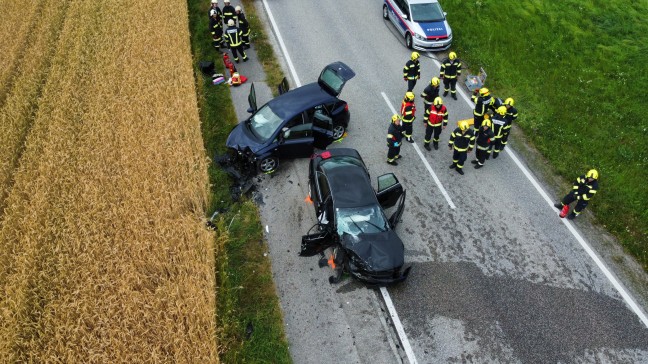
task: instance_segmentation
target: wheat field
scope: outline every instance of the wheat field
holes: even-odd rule
[[[0,184],[2,195],[0,202],[0,361],[5,362],[55,362],[114,363],[169,362],[218,363],[215,320],[214,237],[205,227],[204,218],[208,195],[207,162],[201,138],[187,20],[186,1],[66,0],[29,1],[12,9],[0,35],[10,51],[1,56],[14,66],[1,67],[0,122]],[[1,1],[4,5],[17,2]]]

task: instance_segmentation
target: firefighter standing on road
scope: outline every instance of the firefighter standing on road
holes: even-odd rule
[[[570,193],[564,196],[562,200],[554,205],[554,207],[564,210],[561,217],[567,214],[569,206],[572,202],[577,201],[577,203],[575,207],[569,215],[566,217],[571,220],[578,216],[586,207],[593,196],[597,193],[598,187],[598,181],[599,175],[597,169],[591,169],[584,175],[577,178]]]
[[[411,58],[405,65],[403,69],[403,78],[407,83],[408,86],[407,91],[409,92],[413,91],[418,79],[420,78],[420,65],[419,60],[420,54],[417,52],[411,52]]]
[[[426,123],[426,127],[424,143],[424,148],[430,152],[431,149],[429,144],[432,138],[434,148],[437,151],[439,139],[442,129],[446,128],[448,120],[448,113],[447,109],[443,103],[441,97],[436,97],[433,104],[430,108],[426,108],[424,119]],[[433,140],[432,135],[434,135]]]
[[[475,131],[479,129],[486,113],[489,107],[493,103],[493,99],[490,95],[490,91],[486,88],[481,88],[479,91],[479,95],[475,102],[475,107],[473,112],[474,118],[474,127]]]
[[[504,127],[506,124],[506,106],[500,106],[495,113],[492,118],[492,124],[494,136],[494,139],[491,144],[493,148],[493,159],[497,158],[502,150],[502,138],[504,131]]]
[[[227,24],[229,23],[229,20],[233,20],[236,26],[237,19],[235,9],[230,3],[230,0],[224,0],[224,5],[222,10],[224,23]]]
[[[401,124],[401,120],[400,115],[394,114],[391,119],[391,123],[388,129],[387,139],[388,151],[387,159],[387,163],[393,165],[397,165],[396,159],[401,158],[400,152],[400,148],[403,136],[403,130]]]
[[[401,113],[403,125],[403,134],[408,142],[413,143],[412,133],[413,129],[412,124],[415,119],[416,107],[414,101],[415,96],[413,92],[408,91],[405,95],[403,102],[402,102],[400,111]]]
[[[482,121],[481,128],[476,130],[476,159],[471,162],[471,163],[475,164],[474,168],[479,169],[483,167],[489,153],[490,144],[494,137],[494,133],[491,129],[491,122],[487,114],[485,119]]]
[[[213,46],[216,50],[220,50],[223,45],[223,34],[222,13],[220,9],[217,5],[217,0],[212,0],[212,5],[214,5],[210,11],[210,20],[209,24],[212,37],[212,41]]]
[[[225,33],[228,43],[233,55],[235,62],[239,63],[238,53],[242,54],[243,61],[246,62],[247,60],[247,56],[243,48],[242,43],[242,32],[239,28],[235,26],[235,23],[233,19],[228,20],[228,28]]]
[[[249,24],[240,6],[235,7],[236,16],[238,20],[238,25],[242,32],[242,38],[245,50],[250,48],[250,41],[249,37],[250,33],[250,29]]]
[[[457,128],[452,133],[448,145],[451,151],[454,149],[453,156],[453,162],[449,168],[455,168],[459,174],[464,175],[463,168],[464,163],[467,158],[467,153],[473,150],[475,139],[475,134],[469,131],[469,126],[468,121],[462,120]]]
[[[514,98],[508,98],[504,101],[504,105],[507,109],[506,114],[506,119],[507,123],[504,127],[502,139],[502,146],[501,150],[504,150],[507,144],[508,139],[511,129],[513,121],[517,119],[518,115],[518,111],[514,106]]]
[[[423,98],[425,106],[425,110],[429,109],[433,104],[434,100],[439,96],[439,89],[440,81],[438,77],[433,77],[431,80],[429,85],[423,91],[420,96]]]
[[[441,65],[439,78],[443,79],[444,85],[444,91],[443,96],[447,96],[448,92],[450,92],[453,99],[457,100],[456,93],[456,85],[458,77],[461,73],[462,65],[455,52],[450,52],[449,57],[444,60]]]

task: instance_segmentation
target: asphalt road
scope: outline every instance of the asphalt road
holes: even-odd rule
[[[396,168],[386,164],[385,135],[393,109],[399,107],[406,88],[401,71],[410,54],[391,25],[381,19],[381,1],[361,0],[341,3],[332,0],[302,1],[274,0],[255,4],[265,14],[268,32],[273,32],[277,54],[284,60],[286,75],[297,74],[293,87],[315,81],[324,65],[341,59],[358,74],[346,86],[341,97],[349,103],[351,120],[348,137],[332,147],[353,147],[360,151],[373,177],[394,171],[408,192],[403,221],[396,230],[406,244],[406,260],[414,265],[409,280],[387,290],[400,319],[409,349],[399,336],[380,292],[348,279],[337,285],[328,284],[329,269],[317,267],[317,258],[298,258],[300,239],[316,221],[312,207],[303,200],[308,195],[307,160],[285,161],[274,175],[259,177],[257,194],[293,360],[297,363],[498,362],[516,363],[605,362],[648,362],[648,331],[645,320],[645,293],[628,290],[640,308],[632,308],[606,275],[571,231],[584,237],[585,246],[601,246],[606,237],[591,232],[585,222],[563,223],[548,199],[538,190],[551,191],[519,155],[520,163],[540,185],[537,189],[508,152],[477,171],[467,162],[464,177],[448,169],[452,154],[445,146],[456,121],[472,116],[472,105],[465,99],[444,98],[450,117],[449,127],[441,134],[441,149],[429,152],[423,149],[422,100],[417,97],[418,117],[414,129],[415,146],[405,143],[401,153],[405,156]],[[418,95],[439,69],[431,54],[422,54],[422,77],[414,91]],[[270,9],[275,25],[270,24],[266,6]],[[641,287],[648,280],[643,274],[638,278]],[[519,105],[521,123],[524,119],[524,105]]]

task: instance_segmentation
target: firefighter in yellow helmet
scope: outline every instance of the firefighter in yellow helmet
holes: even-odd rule
[[[487,112],[489,107],[494,101],[490,94],[490,90],[486,88],[480,88],[479,91],[479,95],[475,101],[475,107],[473,112],[474,120],[474,126],[475,130],[479,129],[483,120],[484,120],[484,116]]]
[[[481,127],[475,130],[476,134],[476,159],[470,162],[475,164],[474,169],[479,169],[483,167],[487,156],[489,155],[490,150],[490,145],[494,138],[494,134],[491,128],[491,122],[489,118],[488,114],[486,114],[484,119],[482,122]]]
[[[426,123],[426,127],[424,143],[424,148],[429,151],[431,150],[430,141],[433,141],[434,150],[438,149],[439,138],[442,131],[447,126],[448,118],[448,113],[447,109],[443,103],[441,97],[436,97],[433,104],[428,109],[426,107],[424,119]]]
[[[504,106],[507,108],[506,117],[507,124],[504,127],[502,139],[502,146],[501,150],[504,150],[507,144],[508,138],[509,137],[513,121],[517,120],[518,114],[518,110],[514,106],[514,99],[509,97],[504,102]]]
[[[461,74],[462,68],[462,63],[457,57],[456,52],[450,52],[448,58],[444,59],[441,64],[440,73],[439,79],[443,79],[444,85],[444,91],[443,96],[447,96],[448,92],[450,92],[453,99],[457,100],[456,93],[456,85],[458,78]]]
[[[420,64],[419,62],[420,54],[415,51],[411,53],[410,60],[406,62],[406,63],[403,69],[403,78],[407,83],[407,91],[409,92],[413,91],[417,81],[420,77]]]
[[[579,176],[574,183],[571,191],[559,202],[554,204],[554,207],[561,209],[561,217],[567,216],[568,219],[573,219],[579,215],[587,206],[592,197],[597,193],[599,174],[596,169],[591,169],[584,175]],[[577,201],[576,205],[571,213],[567,214],[569,210],[569,206],[573,201]]]
[[[401,119],[399,115],[394,114],[391,119],[391,123],[388,129],[387,140],[388,151],[387,158],[387,163],[393,165],[397,165],[396,159],[401,158],[400,152],[400,148],[402,141],[403,136],[402,133],[403,132],[401,123]]]
[[[494,137],[492,144],[493,154],[493,158],[496,159],[499,155],[502,149],[502,143],[501,145],[502,138],[504,131],[504,127],[506,124],[506,106],[500,106],[496,111],[491,120],[493,129]]]
[[[433,77],[430,82],[430,83],[424,90],[420,95],[423,99],[425,106],[424,110],[428,110],[432,106],[435,99],[439,97],[440,79],[437,77]]]
[[[448,145],[451,151],[453,149],[453,162],[449,168],[454,169],[460,174],[464,175],[463,168],[464,163],[467,158],[467,153],[471,151],[474,147],[475,139],[474,133],[469,130],[470,126],[466,120],[459,121],[459,125],[452,133]]]
[[[403,134],[408,142],[413,143],[414,141],[412,137],[412,124],[415,119],[416,107],[414,101],[415,96],[413,92],[408,91],[405,95],[403,102],[402,101],[400,112],[401,112],[403,127]]]

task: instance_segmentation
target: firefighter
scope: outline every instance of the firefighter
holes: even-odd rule
[[[492,118],[492,123],[494,138],[491,143],[493,151],[493,159],[497,158],[502,150],[502,138],[504,131],[504,127],[506,124],[506,110],[507,110],[505,106],[500,106],[495,113]]]
[[[394,114],[391,119],[391,123],[388,129],[387,140],[388,150],[387,159],[387,163],[393,165],[397,165],[399,164],[395,161],[401,157],[400,152],[400,148],[403,136],[403,131],[401,123],[401,119],[399,115]]]
[[[212,37],[212,41],[213,47],[217,50],[224,46],[223,41],[223,34],[222,13],[220,9],[217,5],[217,0],[212,0],[212,5],[216,4],[215,8],[213,7],[210,11],[210,20],[209,24],[211,32]]]
[[[230,0],[224,0],[224,5],[222,10],[223,16],[223,20],[225,24],[229,24],[229,20],[233,20],[236,26],[237,18],[235,8],[230,4]]]
[[[511,129],[513,121],[517,119],[518,115],[518,111],[514,106],[514,98],[508,98],[504,101],[504,105],[507,109],[506,114],[506,119],[507,123],[504,127],[502,139],[502,146],[501,150],[504,150],[507,144],[508,139]]]
[[[212,10],[215,10],[222,14],[218,5],[218,0],[211,0],[210,7],[208,12],[211,19],[212,14]]]
[[[233,19],[228,20],[228,28],[225,33],[226,38],[230,48],[233,54],[234,60],[237,64],[239,62],[238,53],[241,54],[244,62],[247,62],[247,56],[243,48],[242,43],[242,30],[235,26],[235,23]]]
[[[412,124],[415,119],[416,107],[414,101],[415,96],[413,92],[408,91],[405,95],[403,102],[402,101],[400,112],[401,112],[403,127],[403,134],[408,142],[413,143],[414,141],[412,137]]]
[[[486,88],[480,88],[479,91],[479,95],[475,102],[475,107],[473,112],[474,118],[474,126],[475,132],[481,127],[481,123],[484,119],[484,115],[485,115],[489,107],[493,103],[493,99],[490,95],[490,91]]]
[[[591,169],[584,175],[582,175],[576,179],[571,191],[559,202],[554,204],[554,207],[563,210],[561,217],[565,216],[569,209],[569,205],[573,202],[578,201],[575,207],[569,215],[566,217],[571,220],[577,217],[586,207],[593,196],[597,193],[599,174],[596,169]]]
[[[450,150],[454,149],[453,156],[453,162],[449,168],[455,168],[459,174],[464,175],[463,169],[463,165],[467,157],[467,153],[473,150],[475,139],[475,134],[469,131],[470,126],[466,120],[462,120],[457,128],[452,133],[448,145]]]
[[[491,122],[486,113],[485,118],[482,122],[481,126],[476,132],[476,159],[470,162],[475,164],[474,169],[479,169],[483,167],[486,159],[490,152],[489,150],[491,141],[494,139],[494,134],[491,128]]]
[[[423,98],[425,106],[425,110],[432,106],[434,101],[439,95],[439,89],[440,81],[438,77],[433,77],[431,80],[429,85],[423,91],[420,96]]]
[[[250,31],[249,24],[240,6],[235,6],[235,10],[238,21],[239,27],[242,31],[243,34],[242,37],[245,50],[250,48],[250,37],[249,39]]]
[[[447,96],[448,92],[450,92],[453,99],[457,100],[456,93],[456,85],[458,77],[461,73],[461,69],[462,65],[455,52],[450,52],[449,57],[444,60],[441,65],[439,78],[443,79],[444,85],[444,91],[443,96]]]
[[[426,129],[425,133],[424,146],[426,150],[430,151],[431,149],[429,145],[433,134],[433,146],[436,151],[438,148],[439,139],[442,129],[446,128],[448,120],[448,113],[447,109],[443,103],[441,97],[436,97],[434,100],[433,105],[426,109],[424,119],[426,122]]]
[[[403,69],[403,78],[407,83],[408,86],[407,91],[409,92],[413,91],[417,81],[420,77],[420,65],[419,60],[420,54],[415,51],[411,53],[411,60],[407,61]]]

